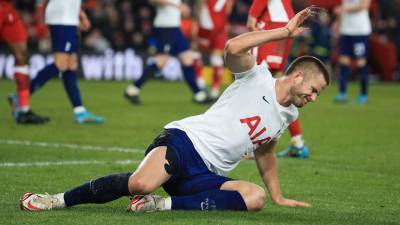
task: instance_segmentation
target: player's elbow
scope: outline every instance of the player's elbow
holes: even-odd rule
[[[227,55],[234,55],[234,56],[242,54],[242,49],[238,40],[235,39],[231,39],[227,41],[225,47],[225,51]]]

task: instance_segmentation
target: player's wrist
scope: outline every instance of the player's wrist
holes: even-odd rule
[[[292,32],[289,28],[285,26],[284,28],[283,26],[284,29],[287,33],[287,38],[290,38],[292,36]]]

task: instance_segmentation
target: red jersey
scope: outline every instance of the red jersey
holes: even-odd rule
[[[254,0],[249,11],[250,15],[258,19],[258,21],[266,23],[273,22],[287,22],[295,15],[293,9],[291,0]]]
[[[28,36],[27,35],[26,29],[12,3],[12,0],[0,0],[0,41],[4,41],[7,43],[14,43],[27,41]]]
[[[200,14],[199,23],[200,27],[204,29],[211,30],[218,30],[225,29],[226,24],[227,22],[227,18],[229,14],[229,7],[232,2],[232,0],[206,0],[204,5],[202,6]]]

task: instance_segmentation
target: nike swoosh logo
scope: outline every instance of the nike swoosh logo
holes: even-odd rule
[[[28,201],[27,205],[27,209],[30,211],[41,211],[41,209],[31,204],[31,201]]]
[[[268,100],[267,101],[266,96],[261,97],[263,98],[263,100],[269,104],[270,104]]]

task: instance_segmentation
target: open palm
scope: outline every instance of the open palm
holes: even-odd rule
[[[307,28],[301,26],[305,20],[311,16],[317,16],[320,12],[322,9],[318,7],[312,6],[310,6],[297,13],[287,24],[285,27],[289,30],[290,34],[289,33],[289,37],[295,37],[297,36],[306,30]]]

